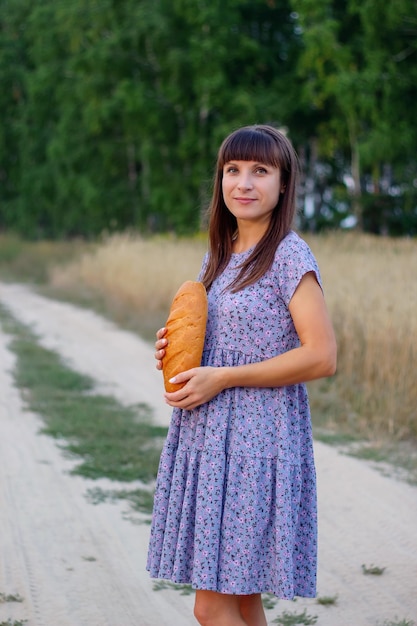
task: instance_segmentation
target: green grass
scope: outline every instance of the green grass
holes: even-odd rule
[[[23,602],[23,598],[18,594],[9,594],[1,593],[0,591],[0,604],[5,603],[16,602],[20,603]]]
[[[12,318],[4,309],[0,308],[0,320],[5,331],[12,335],[11,348],[17,356],[16,368],[14,373],[16,384],[20,388],[28,408],[42,417],[44,421],[43,431],[58,440],[65,453],[77,461],[72,473],[95,479],[103,477],[128,483],[137,479],[149,484],[155,478],[162,444],[166,434],[166,428],[153,425],[148,407],[141,405],[123,407],[112,397],[94,393],[94,381],[68,367],[56,353],[41,346],[32,331]],[[152,495],[149,489],[114,490],[112,497],[126,497],[137,511],[150,512],[152,504]]]
[[[336,595],[334,596],[324,596],[318,597],[316,601],[319,605],[326,606],[334,606],[337,602],[337,600],[338,596]]]
[[[363,574],[368,575],[379,576],[383,574],[386,569],[385,567],[381,567],[373,565],[367,566],[363,564],[361,567],[362,569]]]
[[[415,443],[406,441],[392,442],[364,442],[358,443],[347,449],[347,453],[354,457],[373,462],[383,473],[389,476],[394,476],[413,485],[417,485],[417,452]]]
[[[57,265],[64,264],[77,257],[84,252],[93,249],[96,244],[82,240],[60,241],[26,241],[14,234],[0,235],[0,276],[2,280],[9,281],[28,282],[37,284],[44,284],[48,282],[51,268]]]
[[[11,603],[21,603],[24,601],[23,597],[18,594],[7,594],[0,591],[0,604]],[[28,620],[13,620],[10,618],[8,618],[7,621],[1,621],[0,626],[23,626]]]
[[[313,433],[315,439],[329,445],[338,446],[349,446],[352,444],[357,443],[358,440],[352,435],[348,433],[341,431],[338,432],[326,430],[322,428],[316,428],[313,423]]]
[[[148,513],[151,511],[153,502],[153,493],[151,490],[139,489],[130,490],[126,489],[116,489],[112,490],[96,487],[87,490],[87,498],[90,503],[96,505],[105,502],[113,502],[119,499],[125,499],[129,502],[133,511],[141,513]]]
[[[412,620],[404,619],[398,620],[396,617],[394,621],[387,621],[389,620],[384,621],[382,626],[416,626],[416,622]]]
[[[345,406],[338,394],[338,385],[337,376],[323,379],[308,383],[308,387],[312,416],[313,434],[315,439],[329,445],[338,447],[346,454],[375,463],[383,473],[395,476],[400,479],[415,485],[417,484],[417,442],[412,439],[402,441],[394,438],[366,438],[357,426],[357,415],[351,413],[348,406]]]
[[[91,252],[100,245],[100,239],[93,241],[78,240],[58,241],[41,240],[37,241],[28,241],[11,233],[6,235],[0,234],[0,280],[7,282],[21,282],[35,285],[38,292],[49,297],[95,311],[99,314],[113,321],[121,327],[136,333],[149,341],[154,341],[156,329],[162,327],[166,321],[167,310],[155,311],[141,310],[140,316],[131,306],[127,307],[117,299],[113,300],[106,297],[98,291],[86,288],[80,283],[76,290],[55,289],[50,286],[50,275],[52,270],[58,266],[65,265],[87,253]]]
[[[280,616],[275,619],[272,623],[281,625],[282,626],[291,626],[300,625],[311,626],[317,623],[318,616],[312,616],[307,614],[306,609],[301,613],[292,613],[285,611]]]
[[[264,609],[269,610],[270,610],[274,608],[278,602],[278,598],[271,593],[264,593],[266,594],[262,594],[262,602]]]

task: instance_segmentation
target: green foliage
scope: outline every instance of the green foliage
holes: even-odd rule
[[[340,154],[345,172],[348,162],[353,185],[351,208],[357,219],[358,225],[368,231],[395,234],[414,234],[417,230],[417,213],[414,180],[417,172],[415,153],[417,134],[413,102],[416,94],[417,64],[417,22],[412,0],[404,0],[393,6],[373,0],[323,0],[313,3],[309,0],[293,1],[293,6],[304,34],[304,48],[298,64],[298,75],[303,81],[302,99],[304,106],[313,108],[317,121],[316,130],[320,132],[319,153],[327,159]],[[387,215],[377,216],[378,225],[370,227],[364,215],[367,206],[361,196],[365,187],[371,190],[374,204],[379,205],[381,194],[389,195],[390,205]],[[413,197],[409,209],[407,198],[410,193]],[[396,185],[396,193],[392,194],[392,187]]]
[[[8,182],[0,211],[0,224],[32,237],[86,235],[131,226],[184,230],[197,229],[201,220],[201,207],[207,195],[208,177],[220,138],[235,125],[266,119],[282,119],[282,112],[274,90],[290,76],[292,60],[287,56],[294,37],[287,2],[274,3],[233,1],[226,12],[219,1],[196,7],[195,1],[145,0],[141,2],[108,0],[59,3],[47,0],[30,4],[15,0],[6,6],[2,16],[2,40],[9,52],[0,59],[9,87],[3,94],[2,111],[13,124],[1,155],[3,176]],[[13,86],[15,72],[10,68],[10,58],[19,71],[19,90]]]
[[[10,0],[3,5],[0,20],[0,109],[3,124],[0,133],[0,229],[13,229],[30,238],[84,236],[131,227],[182,232],[199,229],[210,189],[210,175],[219,141],[237,125],[268,121],[288,128],[290,136],[306,160],[307,177],[318,195],[317,158],[331,167],[333,179],[350,171],[356,186],[348,210],[353,210],[362,224],[361,192],[365,184],[378,196],[382,184],[400,186],[400,197],[413,191],[411,180],[416,177],[415,147],[417,140],[414,107],[417,78],[417,27],[413,0],[399,0],[394,7],[371,0],[230,0],[226,12],[220,0],[200,3],[195,0],[74,0],[70,2]],[[408,232],[417,222],[414,195],[405,220],[397,220],[393,230]],[[315,209],[319,218],[327,215],[322,201]],[[311,227],[317,228],[320,220],[312,220]],[[326,177],[327,188],[335,183]]]

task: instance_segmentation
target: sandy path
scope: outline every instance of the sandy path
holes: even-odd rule
[[[28,626],[184,626],[196,624],[192,616],[192,598],[171,590],[155,592],[144,568],[149,526],[133,524],[123,516],[124,504],[90,504],[85,497],[86,490],[97,483],[67,474],[72,462],[65,459],[53,440],[39,434],[40,418],[25,411],[10,374],[14,360],[7,346],[7,336],[0,334],[0,593],[21,593],[25,602],[0,604],[0,620],[26,618]],[[332,448],[317,442],[316,453],[319,487],[320,542],[319,549],[319,596],[338,596],[337,605],[326,608],[311,601],[281,602],[267,614],[270,623],[284,610],[318,616],[317,626],[379,626],[386,620],[417,619],[417,489],[382,475],[365,463],[342,455]],[[161,398],[162,385],[160,375],[153,367],[152,347],[132,334],[122,331],[93,313],[43,298],[20,286],[0,285],[0,299],[18,319],[32,326],[45,346],[55,349],[75,368],[92,376],[106,392],[127,403],[145,402],[153,408],[155,421],[167,424],[169,411]],[[363,563],[387,568],[382,576],[364,576],[360,568]]]

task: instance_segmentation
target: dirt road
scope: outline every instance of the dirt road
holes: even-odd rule
[[[97,483],[67,473],[72,466],[53,440],[39,433],[41,418],[26,411],[11,376],[14,359],[8,347],[8,336],[0,332],[0,594],[21,594],[23,602],[0,603],[0,621],[27,619],[27,626],[189,626],[197,624],[192,616],[193,598],[172,590],[154,591],[152,582],[144,570],[149,526],[133,524],[124,514],[127,505],[121,503],[93,505],[86,498],[86,490]],[[417,619],[417,488],[382,475],[366,463],[343,455],[333,448],[316,442],[316,456],[319,490],[319,596],[337,596],[337,604],[326,607],[312,601],[280,602],[266,614],[270,624],[284,611],[317,616],[317,626],[381,626],[385,622]],[[89,374],[101,388],[126,403],[145,402],[153,408],[155,422],[168,424],[169,410],[162,400],[162,384],[159,372],[153,368],[153,347],[91,312],[40,297],[24,286],[0,285],[0,300],[16,318],[32,326],[45,346],[56,350],[78,371]],[[387,568],[381,576],[363,575],[362,564]]]

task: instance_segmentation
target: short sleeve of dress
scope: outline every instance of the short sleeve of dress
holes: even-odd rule
[[[287,307],[305,273],[314,272],[319,285],[323,289],[319,268],[316,260],[308,244],[292,230],[282,241],[278,246],[274,264],[277,276],[280,294]]]

